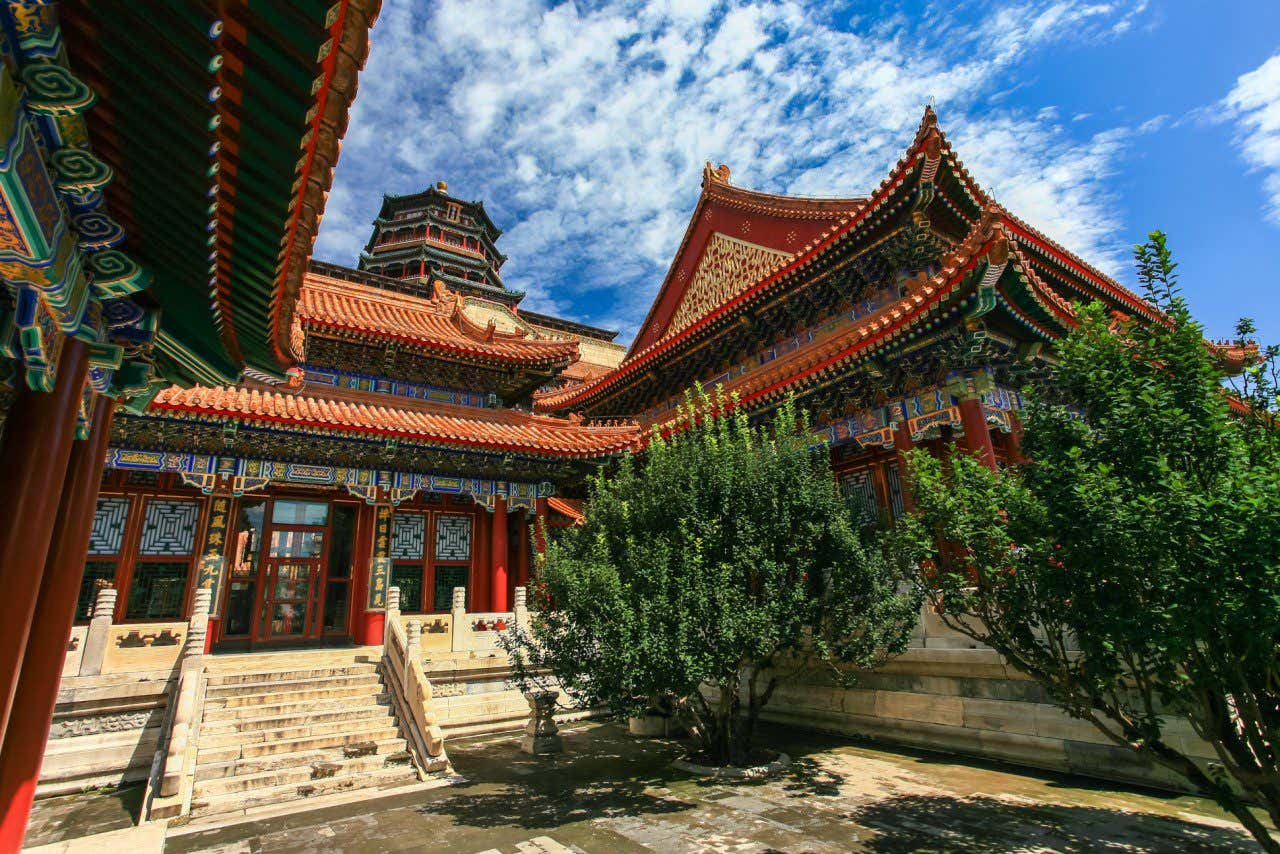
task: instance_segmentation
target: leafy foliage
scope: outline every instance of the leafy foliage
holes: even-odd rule
[[[1177,289],[1176,270],[1163,235],[1157,232],[1134,253],[1149,300],[1162,310],[1167,323],[1119,323],[1096,304],[1082,309],[1080,326],[1059,344],[1056,376],[1033,394],[1022,446],[1030,462],[994,473],[964,453],[941,460],[913,451],[909,475],[920,516],[897,532],[913,546],[933,549],[925,568],[931,602],[949,624],[993,648],[1043,684],[1068,714],[1091,722],[1114,743],[1133,749],[1182,776],[1234,813],[1268,851],[1279,849],[1240,795],[1260,804],[1280,823],[1280,470],[1280,435],[1274,427],[1275,349],[1249,371],[1252,393],[1234,405],[1223,387],[1224,375]],[[1217,752],[1217,763],[1197,762],[1188,752],[1184,719]]]
[[[656,431],[644,458],[626,457],[617,470],[592,479],[584,524],[550,547],[540,570],[534,599],[540,611],[529,635],[516,631],[505,639],[525,690],[548,671],[577,703],[606,706],[624,717],[661,709],[680,718],[716,762],[746,762],[757,716],[783,678],[817,662],[872,667],[905,648],[920,607],[918,595],[901,590],[907,562],[890,562],[876,542],[864,542],[856,532],[849,507],[838,494],[825,449],[812,449],[808,425],[787,403],[767,426],[754,427],[719,394],[690,396],[669,439]]]

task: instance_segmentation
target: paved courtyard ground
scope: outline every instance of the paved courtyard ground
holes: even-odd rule
[[[567,754],[555,759],[536,759],[520,753],[513,734],[450,743],[453,764],[466,779],[458,785],[181,835],[181,828],[168,829],[166,852],[373,852],[377,851],[538,852],[900,852],[923,851],[976,852],[1173,852],[1258,850],[1216,806],[1200,799],[1102,786],[1083,780],[789,730],[768,730],[765,738],[794,757],[790,771],[769,781],[731,784],[694,779],[668,765],[681,749],[675,742],[636,740],[615,724],[589,724],[566,731]],[[39,803],[27,845],[46,844],[81,832],[90,820],[100,829],[127,825],[131,804],[122,793],[46,800]],[[130,854],[143,854],[144,845],[129,845]]]

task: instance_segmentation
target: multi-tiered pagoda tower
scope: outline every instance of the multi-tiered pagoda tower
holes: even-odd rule
[[[440,181],[431,189],[407,196],[385,196],[370,239],[359,261],[359,269],[386,276],[417,285],[425,293],[429,293],[433,281],[440,280],[457,292],[493,299],[509,306],[515,306],[524,294],[505,289],[499,274],[506,257],[496,250],[496,242],[501,233],[486,213],[482,202],[467,202],[448,195],[446,182]]]

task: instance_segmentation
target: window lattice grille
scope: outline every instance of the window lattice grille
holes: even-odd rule
[[[877,519],[877,505],[874,485],[870,471],[865,469],[845,476],[840,483],[841,493],[851,505],[855,518],[855,522],[860,525],[866,525],[873,524]]]
[[[436,560],[460,561],[469,560],[471,553],[471,517],[463,515],[442,515],[437,518],[436,531]]]
[[[421,560],[424,552],[425,528],[426,517],[420,514],[396,513],[393,517],[393,532],[390,555],[393,560]]]
[[[193,551],[201,504],[193,501],[155,499],[147,502],[139,550],[142,555],[190,555]]]
[[[119,553],[130,506],[130,499],[125,497],[105,497],[98,499],[92,525],[88,554],[93,555],[114,555]]]
[[[897,464],[891,463],[885,467],[885,471],[889,494],[891,512],[895,520],[901,518],[905,512],[901,482]]]

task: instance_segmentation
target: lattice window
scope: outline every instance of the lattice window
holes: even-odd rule
[[[851,473],[840,480],[841,493],[850,504],[854,514],[856,524],[867,525],[875,523],[877,519],[877,503],[873,479],[869,468]]]
[[[678,332],[721,304],[741,293],[761,278],[782,259],[790,257],[790,253],[772,249],[714,232],[709,239],[681,302],[666,330],[667,335]]]
[[[139,549],[141,555],[189,555],[193,553],[200,510],[200,503],[193,501],[154,499],[147,503]]]
[[[889,463],[885,468],[886,479],[888,487],[891,513],[895,520],[903,516],[905,512],[903,500],[902,486],[897,463]]]
[[[126,619],[169,620],[182,618],[189,566],[186,562],[144,562],[138,564],[131,581],[125,614]]]
[[[98,499],[93,520],[88,555],[114,555],[119,553],[130,506],[130,499],[126,497],[104,497]]]
[[[436,529],[436,560],[463,561],[470,559],[471,547],[472,520],[470,516],[462,515],[442,515],[437,518]]]
[[[420,514],[404,513],[396,513],[393,517],[393,532],[390,555],[393,560],[421,560],[424,552],[425,530],[425,516]]]

